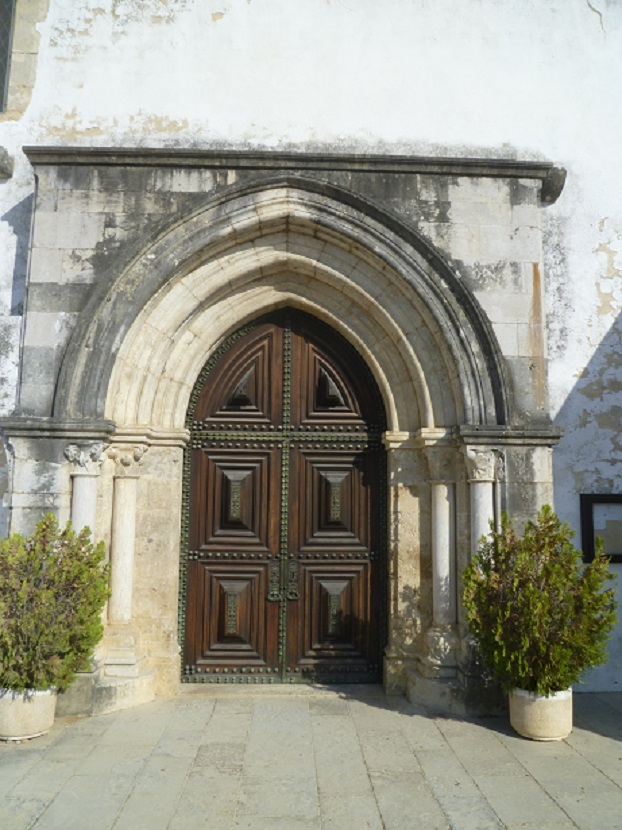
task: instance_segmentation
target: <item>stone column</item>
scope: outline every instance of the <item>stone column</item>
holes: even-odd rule
[[[138,464],[146,451],[145,446],[112,446],[107,455],[115,462],[117,471],[114,477],[113,494],[111,544],[110,549],[111,593],[108,604],[108,617],[106,674],[116,676],[136,676],[141,656],[138,632],[132,621],[132,602],[136,517],[137,485],[139,476]]]
[[[70,516],[74,530],[78,532],[88,526],[94,539],[97,507],[97,487],[101,463],[103,462],[105,445],[99,441],[87,445],[69,444],[64,451],[65,457],[74,465],[74,469],[71,473],[72,485]]]
[[[449,680],[455,676],[456,666],[456,604],[457,600],[456,565],[455,446],[437,445],[424,447],[429,469],[431,520],[432,580],[432,625],[426,632],[427,654],[420,664],[419,671],[425,677],[438,680]],[[423,682],[419,679],[419,689],[423,692]],[[434,688],[430,687],[430,694],[434,694]]]
[[[138,475],[129,473],[114,477],[112,526],[111,543],[111,594],[108,605],[108,617],[110,622],[130,622],[132,618],[132,600],[135,530],[136,524],[136,498]]]
[[[435,625],[451,625],[455,623],[456,613],[455,576],[455,485],[451,483],[433,481],[431,485],[432,530],[433,582],[433,621]]]
[[[105,458],[106,443],[100,441],[78,442],[65,446],[64,457],[72,466],[71,474],[70,518],[74,531],[78,533],[87,527],[90,531],[91,539],[95,543],[97,512],[97,500],[98,482],[102,464]],[[91,711],[94,689],[102,674],[105,655],[105,648],[101,640],[94,649],[88,669],[80,673],[68,692],[59,697],[58,711],[65,715]],[[102,621],[105,626],[106,612],[105,608],[102,613]]]
[[[433,586],[433,626],[453,625],[456,621],[456,596],[455,513],[455,492],[454,449],[427,447],[426,452],[430,471]]]
[[[465,452],[467,475],[470,487],[471,550],[472,555],[477,552],[482,536],[487,536],[490,532],[490,522],[494,521],[495,491],[494,487],[496,464],[496,457],[494,452],[489,449],[466,447]]]

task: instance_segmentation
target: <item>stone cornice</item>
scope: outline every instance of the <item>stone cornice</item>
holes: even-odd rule
[[[0,419],[0,428],[8,437],[53,438],[63,438],[86,441],[91,440],[107,440],[114,431],[115,427],[114,422],[107,420],[59,420],[47,417],[9,416]]]
[[[337,171],[416,174],[500,178],[522,178],[542,181],[542,202],[552,204],[560,195],[565,179],[565,171],[550,162],[487,158],[434,157],[353,153],[330,153],[278,151],[195,149],[83,147],[51,146],[24,146],[23,151],[34,166],[50,165],[61,166],[119,166],[273,170],[284,171]]]
[[[125,445],[144,444],[145,446],[174,447],[184,448],[188,444],[190,437],[190,433],[188,429],[184,428],[172,428],[168,429],[136,426],[134,427],[127,427],[117,430],[112,439],[115,444],[119,445]]]
[[[538,427],[514,427],[487,425],[482,426],[463,425],[457,428],[456,433],[466,445],[484,445],[488,447],[504,445],[539,446],[556,446],[563,434],[563,430],[555,427],[546,426]]]

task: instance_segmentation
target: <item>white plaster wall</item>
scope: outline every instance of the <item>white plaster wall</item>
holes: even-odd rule
[[[622,114],[618,96],[622,85],[622,2],[614,0],[295,0],[50,0],[47,14],[37,27],[41,42],[35,85],[25,115],[0,116],[0,143],[16,156],[16,175],[0,187],[0,415],[13,410],[20,328],[19,307],[33,178],[18,148],[23,144],[282,147],[372,152],[544,158],[568,168],[568,182],[558,204],[543,210],[550,359],[549,370],[552,414],[567,433],[555,455],[556,504],[561,516],[579,528],[578,492],[621,492],[622,288],[622,166],[619,161]],[[609,666],[596,673],[594,682],[609,687],[622,682],[622,669]],[[622,629],[618,635],[618,668],[622,663]],[[18,0],[18,12],[29,4]]]

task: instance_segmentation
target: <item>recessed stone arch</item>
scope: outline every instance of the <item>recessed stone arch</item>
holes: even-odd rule
[[[122,427],[152,426],[168,429],[182,426],[190,388],[208,353],[232,328],[257,314],[290,303],[318,315],[339,330],[364,354],[385,396],[392,431],[411,432],[415,429],[505,423],[508,418],[508,397],[497,343],[476,301],[441,256],[425,240],[358,198],[304,181],[278,180],[227,193],[171,226],[156,238],[106,289],[95,291],[66,351],[55,398],[54,415],[66,418],[110,418]]]
[[[434,544],[427,504],[432,488],[445,487],[453,494],[454,484],[436,484],[439,453],[447,455],[450,479],[463,478],[455,431],[466,423],[476,428],[504,424],[508,417],[508,398],[497,343],[478,304],[449,266],[424,240],[372,206],[337,191],[306,182],[281,180],[229,192],[169,227],[155,239],[105,289],[95,293],[66,352],[55,402],[55,415],[65,418],[103,418],[115,424],[116,440],[126,444],[138,439],[153,447],[144,457],[145,486],[159,488],[157,467],[179,450],[165,448],[183,444],[189,396],[206,360],[233,331],[268,312],[288,305],[316,316],[338,331],[358,350],[373,373],[385,403],[392,497],[389,512],[390,577],[388,603],[391,608],[385,664],[386,688],[404,689],[404,655],[444,652],[455,656],[455,646],[443,639],[454,630],[456,611],[450,608],[441,622],[441,643],[423,638],[431,623],[431,580],[425,569]],[[159,535],[175,537],[179,524],[171,522],[171,503],[182,496],[172,481]],[[148,619],[151,612],[143,607],[147,582],[134,588],[136,617]],[[403,601],[409,585],[420,585],[421,598],[416,609]],[[172,680],[177,662],[170,655],[162,664],[161,675]],[[455,593],[455,563],[452,570],[434,579],[452,582],[447,594]],[[453,526],[457,513],[453,503],[444,521]],[[154,500],[143,496],[144,502],[152,512]]]

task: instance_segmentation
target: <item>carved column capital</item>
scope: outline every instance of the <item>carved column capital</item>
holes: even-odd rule
[[[96,441],[87,443],[74,443],[70,444],[65,448],[64,453],[65,458],[74,466],[74,475],[87,474],[96,475],[106,456],[106,444]]]
[[[148,448],[144,445],[129,446],[125,444],[120,445],[116,444],[109,447],[107,454],[108,458],[114,462],[116,468],[115,472],[117,476],[135,476],[139,475],[139,465]]]
[[[496,480],[497,464],[497,457],[495,452],[489,449],[485,449],[469,447],[465,447],[464,450],[468,480],[471,482],[493,482]]]

